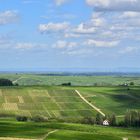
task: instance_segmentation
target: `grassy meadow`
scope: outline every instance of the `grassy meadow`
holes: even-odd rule
[[[139,129],[135,129],[129,128],[130,129],[122,128],[116,128],[108,127],[94,126],[77,124],[65,123],[52,122],[44,123],[23,122],[16,122],[13,120],[0,120],[0,137],[5,137],[14,138],[22,138],[22,140],[30,139],[34,139],[38,140],[42,139],[47,140],[123,140],[123,138],[127,138],[130,140],[139,140],[140,136]],[[55,132],[49,135],[47,135],[49,132],[54,131],[55,129]]]

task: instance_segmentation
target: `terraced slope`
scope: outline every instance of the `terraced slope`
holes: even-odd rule
[[[12,115],[16,115],[20,114],[21,115],[32,116],[41,115],[52,118],[55,117],[63,117],[78,118],[86,116],[95,116],[98,112],[102,112],[102,114],[115,114],[119,117],[123,117],[127,110],[133,109],[140,110],[140,103],[139,105],[140,97],[140,87],[130,87],[129,91],[127,87],[60,87],[62,86],[46,87],[45,86],[39,87],[35,86],[31,87],[22,87],[18,86],[20,87],[12,87],[10,88],[4,87],[0,89],[0,115],[4,116],[5,114]],[[76,92],[77,89],[83,98],[80,97]],[[90,104],[94,105],[94,107],[90,105]]]
[[[23,115],[31,116],[42,115],[48,117],[77,117],[90,116],[94,116],[96,113],[96,111],[81,99],[77,94],[74,89],[64,89],[56,87],[40,88],[35,87],[31,87],[29,88],[13,88],[5,89],[7,88],[0,89],[0,112],[1,114],[18,115],[18,114]]]

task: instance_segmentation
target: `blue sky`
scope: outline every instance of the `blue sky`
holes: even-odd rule
[[[108,70],[125,67],[132,68],[139,68],[140,52],[140,0],[11,0],[0,0],[0,70],[46,70],[77,69]]]

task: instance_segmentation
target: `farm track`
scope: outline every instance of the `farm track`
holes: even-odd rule
[[[98,108],[94,105],[92,104],[83,97],[78,90],[75,90],[75,91],[83,101],[93,108],[95,110],[101,114],[103,116],[105,116],[105,114]]]
[[[22,77],[21,75],[21,77],[13,81],[13,83],[18,83],[16,82],[22,79],[26,77]]]
[[[49,132],[40,139],[38,140],[42,140],[47,139],[47,138],[49,135],[54,133],[58,131],[59,130],[54,130]]]
[[[6,137],[0,137],[0,140],[38,140],[36,139],[31,139],[19,138]]]
[[[20,138],[6,137],[0,137],[0,140],[42,140],[47,139],[47,138],[49,135],[54,133],[58,131],[59,130],[54,130],[52,131],[51,131],[46,134],[42,137],[37,139],[32,139]]]

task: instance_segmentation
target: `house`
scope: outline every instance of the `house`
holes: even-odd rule
[[[103,123],[104,126],[109,126],[109,121],[108,120],[104,120]]]

